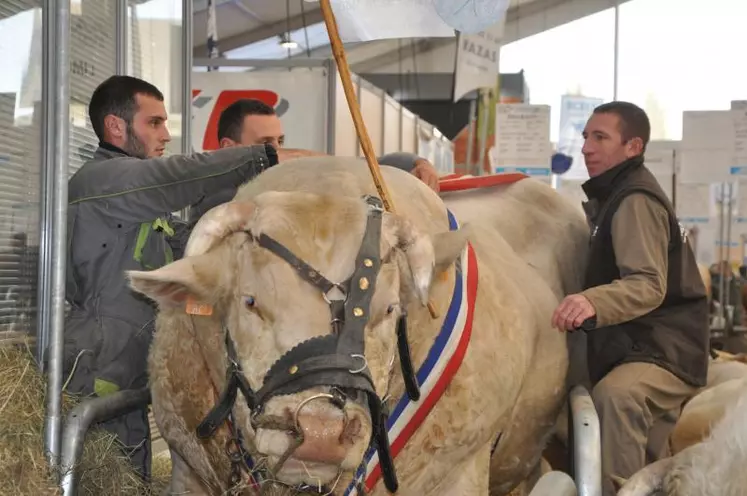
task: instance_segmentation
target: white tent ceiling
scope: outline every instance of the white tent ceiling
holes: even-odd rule
[[[331,57],[326,32],[318,5],[300,0],[215,0],[219,50],[225,57],[235,59],[277,59],[290,57]],[[505,32],[506,43],[542,32],[613,6],[616,0],[511,0]],[[346,45],[347,58],[354,72],[369,72],[397,61],[400,56],[401,44],[398,40],[381,40],[371,42]],[[206,36],[207,18],[207,0],[194,0],[194,57],[207,58]],[[410,54],[428,52],[455,44],[455,38],[414,39]],[[289,52],[279,45],[279,36],[288,31],[299,47]]]

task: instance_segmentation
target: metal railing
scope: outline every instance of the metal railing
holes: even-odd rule
[[[530,492],[529,496],[577,496],[578,493],[576,485],[571,477],[564,472],[556,471],[552,471],[544,474]]]
[[[569,397],[569,452],[571,468],[578,491],[578,496],[602,496],[602,466],[600,425],[598,415],[590,394],[585,387],[578,385],[571,390]]]
[[[61,448],[61,459],[60,463],[61,475],[60,483],[64,496],[74,496],[76,493],[79,475],[77,469],[82,457],[85,438],[91,426],[96,423],[110,420],[117,417],[148,406],[151,400],[149,388],[135,390],[125,390],[100,398],[87,399],[74,408],[68,415],[64,427]]]

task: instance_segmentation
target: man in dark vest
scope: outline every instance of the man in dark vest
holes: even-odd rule
[[[589,260],[583,293],[567,296],[553,313],[552,325],[564,331],[573,331],[588,319],[595,322],[595,328],[588,331],[588,365],[593,387],[592,396],[600,417],[604,496],[614,495],[613,476],[627,479],[653,459],[666,454],[666,435],[660,442],[661,446],[652,446],[652,428],[656,422],[673,423],[679,416],[682,407],[706,381],[709,352],[708,308],[705,288],[686,232],[679,224],[672,205],[655,178],[644,164],[644,153],[650,137],[650,123],[644,111],[630,102],[610,102],[596,108],[585,126],[583,153],[590,178],[583,186],[589,201],[584,203],[591,229]]]

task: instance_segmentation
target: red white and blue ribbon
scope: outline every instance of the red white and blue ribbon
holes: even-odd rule
[[[396,458],[420,426],[441,397],[460,367],[468,347],[471,336],[478,282],[478,267],[473,247],[468,243],[457,262],[455,282],[451,302],[440,331],[426,357],[416,374],[421,393],[419,401],[413,402],[406,393],[399,400],[388,418],[387,427],[392,457]],[[381,478],[381,468],[376,450],[372,446],[366,453],[362,463],[353,480],[344,493],[345,496],[358,496],[357,487],[363,483],[368,493]],[[458,229],[458,223],[451,212],[447,212],[451,231]]]

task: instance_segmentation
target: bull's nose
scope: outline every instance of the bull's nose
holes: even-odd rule
[[[348,449],[353,445],[361,430],[361,423],[358,417],[354,416],[345,423],[342,412],[326,414],[299,414],[298,423],[303,432],[304,438],[303,443],[293,452],[293,458],[305,461],[333,464],[341,464],[346,457]]]

